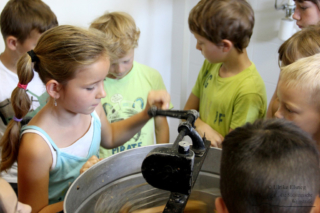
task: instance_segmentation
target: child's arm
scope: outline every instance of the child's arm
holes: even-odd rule
[[[101,136],[101,145],[105,148],[109,149],[120,146],[134,136],[145,124],[151,117],[147,114],[149,109],[152,105],[157,105],[157,107],[163,109],[167,109],[169,105],[170,101],[170,95],[164,90],[159,91],[150,91],[148,95],[147,104],[145,109],[141,112],[127,119],[117,122],[110,124],[107,119],[105,115],[101,103],[97,108],[97,112],[100,118],[102,127]]]
[[[156,143],[158,144],[165,143],[169,143],[169,126],[166,117],[158,116],[154,118],[155,125]]]
[[[48,146],[39,135],[27,133],[22,137],[19,149],[18,160],[18,191],[19,201],[23,203],[29,204],[32,208],[32,212],[58,212],[63,210],[63,202],[55,203],[57,204],[48,205],[48,196],[49,174],[52,163],[52,155],[49,147]]]
[[[202,137],[205,135],[206,139],[211,141],[211,146],[216,147],[220,147],[222,142],[224,138],[222,135],[213,129],[212,130],[211,126],[202,121],[199,117],[195,122],[196,131],[200,134],[201,138]],[[184,109],[185,110],[195,109],[195,110],[199,111],[199,102],[200,102],[199,98],[192,93],[191,93],[185,106]]]

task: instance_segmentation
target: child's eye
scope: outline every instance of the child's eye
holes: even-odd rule
[[[293,113],[293,111],[286,107],[286,109],[289,113]]]
[[[86,88],[86,90],[90,91],[94,89],[94,87],[89,87],[91,88]]]
[[[129,60],[123,62],[126,64],[130,62],[130,60]]]
[[[304,11],[305,10],[309,7],[305,7],[301,6],[299,8]]]

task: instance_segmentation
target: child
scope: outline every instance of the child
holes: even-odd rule
[[[318,148],[320,151],[320,108],[319,110],[320,102],[319,96],[320,88],[320,66],[319,62],[320,58],[319,52],[318,54],[308,57],[300,59],[293,63],[281,69],[279,81],[277,89],[277,94],[279,101],[279,107],[275,115],[278,118],[283,118],[292,121],[302,129],[311,135],[313,139],[317,142]]]
[[[185,110],[194,109],[200,111],[200,118],[196,120],[195,125],[197,130],[201,136],[205,135],[207,139],[211,141],[211,146],[219,146],[225,135],[237,127],[241,126],[247,122],[252,122],[259,118],[265,117],[267,105],[266,92],[264,83],[255,66],[249,59],[246,50],[251,37],[254,24],[254,15],[251,6],[244,0],[223,0],[219,1],[213,0],[201,0],[191,11],[189,15],[189,28],[197,40],[197,44],[196,48],[201,51],[206,59],[201,69],[196,83],[185,106]]]
[[[9,0],[1,13],[0,21],[1,31],[5,45],[5,49],[0,56],[0,140],[3,135],[6,128],[10,120],[13,118],[14,114],[10,100],[11,94],[14,89],[19,82],[17,74],[17,62],[20,57],[28,51],[34,48],[41,34],[47,30],[58,25],[58,22],[56,16],[46,4],[40,0]],[[45,95],[41,96],[45,91],[45,87],[41,81],[37,73],[35,73],[32,82],[29,84],[27,92],[32,102],[32,106],[29,114],[22,120],[23,124],[27,123],[36,112],[36,110],[40,105],[45,104]],[[17,168],[15,164],[12,169],[6,173],[2,173],[3,178],[9,182],[16,191],[17,189]]]
[[[245,212],[256,213],[260,213],[264,212],[269,213],[284,213],[291,212],[300,213],[319,212],[320,208],[320,201],[319,196],[320,184],[319,155],[314,142],[309,135],[292,123],[284,120],[274,119],[268,120],[259,120],[251,124],[247,124],[234,130],[226,136],[222,146],[222,152],[220,172],[220,189],[222,197],[216,199],[215,204],[217,212],[241,213]]]
[[[320,20],[320,0],[295,0],[296,6],[295,11],[292,17],[296,20],[296,23],[299,28],[304,28],[311,25],[317,25]]]
[[[147,66],[134,61],[134,50],[137,46],[140,32],[137,28],[133,18],[129,14],[122,12],[114,12],[104,14],[93,22],[90,27],[97,29],[105,34],[107,40],[111,42],[110,51],[118,58],[112,62],[107,78],[104,83],[107,96],[101,100],[107,118],[110,123],[117,121],[122,120],[142,111],[146,106],[147,95],[150,90],[164,90],[166,89],[161,76],[158,71]],[[169,129],[166,117],[160,116],[150,120],[138,133],[122,146],[111,149],[100,148],[100,157],[104,158],[123,151],[134,148],[154,144],[154,132],[155,134],[157,143],[169,143]]]
[[[15,113],[15,117],[11,120],[1,141],[1,147],[8,151],[2,155],[1,170],[8,169],[17,158],[18,164],[19,200],[30,205],[34,212],[58,212],[62,210],[63,200],[69,186],[79,174],[80,168],[91,156],[98,154],[100,144],[106,148],[113,148],[121,145],[139,131],[150,118],[147,112],[150,106],[155,104],[164,109],[168,106],[170,99],[168,93],[164,91],[151,91],[148,96],[147,107],[143,111],[128,119],[110,124],[107,120],[100,101],[106,94],[104,90],[104,80],[108,73],[110,63],[105,38],[98,32],[85,30],[75,27],[66,25],[56,27],[45,32],[40,38],[35,48],[21,57],[18,63],[18,70],[19,82],[11,97]],[[50,98],[48,102],[32,119],[28,124],[22,128],[22,136],[19,140],[20,122],[30,109],[30,101],[25,90],[34,75],[33,67],[45,85]]]
[[[282,66],[286,66],[294,62],[300,58],[310,56],[320,52],[320,26],[309,26],[296,33],[281,45],[278,51],[279,55],[279,63],[280,67]],[[268,118],[274,117],[274,114],[277,110],[279,106],[277,95],[277,91],[276,89],[270,102],[267,113]]]
[[[18,202],[17,196],[16,195],[14,191],[8,182],[7,183],[4,179],[0,178],[0,212],[3,213],[19,212],[20,213],[31,213],[31,207],[28,205]]]

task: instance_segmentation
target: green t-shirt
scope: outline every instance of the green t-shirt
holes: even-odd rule
[[[145,65],[138,63],[134,61],[132,70],[123,78],[118,80],[114,79],[106,78],[104,85],[105,85],[106,97],[101,100],[107,118],[110,123],[122,120],[130,117],[140,112],[145,108],[148,94],[150,90],[161,90],[166,89],[161,76],[158,71]],[[123,145],[113,149],[105,149],[100,146],[100,157],[105,158],[114,154],[127,150],[143,146],[154,144],[154,120],[152,117],[136,135]]]
[[[256,119],[265,117],[267,108],[267,99],[265,85],[254,64],[252,62],[251,66],[234,76],[226,78],[221,78],[219,75],[219,70],[222,64],[221,63],[213,64],[205,60],[199,74],[195,85],[191,92],[200,99],[199,106],[199,111],[201,120],[210,125],[215,130],[224,136],[229,132],[230,128],[233,129],[243,125],[248,122],[254,122]]]

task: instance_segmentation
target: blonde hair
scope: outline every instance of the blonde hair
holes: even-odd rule
[[[301,58],[311,56],[315,54],[320,53],[320,26],[310,26],[306,28],[305,28],[300,31],[299,31],[292,36],[281,45],[278,51],[279,54],[279,66],[283,65],[285,66],[290,64],[296,61]]]
[[[302,90],[308,91],[310,101],[314,102],[319,108],[320,104],[320,100],[319,96],[320,90],[320,55],[319,53],[312,56],[302,58],[291,64],[287,66],[281,68],[279,83],[289,88],[296,88]]]
[[[140,35],[140,31],[136,26],[134,19],[128,14],[124,12],[110,12],[112,13],[107,13],[98,18],[91,23],[90,28],[94,28],[99,30],[105,33],[106,39],[110,42],[109,49],[112,53],[116,55],[116,57],[120,58],[125,56],[129,50],[136,48],[138,45],[138,40]]]
[[[253,31],[254,23],[254,12],[252,8],[249,3],[244,0],[201,0],[191,11],[189,15],[188,22],[190,31],[204,37],[213,43],[217,45],[221,44],[222,40],[226,39],[232,42],[234,46],[238,52],[242,53],[244,48],[246,48],[249,44],[251,36]]]
[[[51,79],[53,79],[64,85],[71,79],[74,78],[78,69],[84,66],[92,64],[98,60],[102,56],[108,57],[107,48],[104,41],[105,39],[103,34],[94,30],[90,31],[76,27],[65,25],[58,26],[47,31],[41,36],[34,50],[38,60],[33,63],[30,57],[27,53],[22,56],[18,62],[17,67],[17,72],[20,84],[28,84],[32,79],[34,74],[33,69],[38,72],[40,77],[44,84]],[[0,146],[2,149],[0,171],[10,168],[17,158],[19,147],[19,142],[21,123],[12,119],[9,123],[3,137],[0,142]],[[19,119],[24,117],[29,112],[31,104],[29,97],[26,92],[26,90],[16,87],[12,94],[11,99],[15,117]]]

